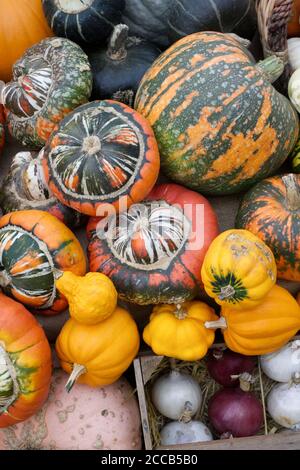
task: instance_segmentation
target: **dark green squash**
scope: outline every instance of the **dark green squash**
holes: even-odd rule
[[[49,25],[57,36],[65,37],[79,43],[92,43],[99,44],[108,37],[112,30],[114,25],[120,22],[121,16],[125,6],[125,0],[42,0],[44,12]]]
[[[255,4],[254,0],[181,0],[179,1],[174,1],[170,14],[169,21],[169,36],[173,42],[183,37],[196,32],[203,31],[217,31],[225,33],[234,33],[239,35],[243,38],[252,39],[256,28],[256,19]]]
[[[93,86],[92,99],[100,99],[119,98],[116,100],[125,102],[129,105],[133,103],[133,98],[138,88],[140,81],[147,70],[159,55],[160,51],[156,46],[146,41],[135,38],[128,38],[128,26],[120,24],[115,27],[107,48],[99,48],[88,51],[88,55],[92,70],[93,76]],[[127,97],[132,98],[130,103]]]
[[[168,34],[169,27],[168,22],[170,11],[175,0],[126,0],[126,7],[121,21],[129,26],[130,30],[130,35],[134,35],[145,39],[156,44],[161,47],[164,48],[168,47],[171,43]]]
[[[256,65],[248,50],[243,47],[238,40],[229,35],[215,32],[202,32],[185,37],[176,43],[158,58],[144,76],[136,96],[135,105],[136,110],[146,117],[154,130],[160,151],[162,168],[169,177],[175,181],[205,194],[219,195],[236,193],[250,187],[256,182],[273,173],[281,166],[294,146],[299,132],[298,116],[288,100],[276,91],[270,83],[282,73],[283,64],[278,58],[271,57]]]

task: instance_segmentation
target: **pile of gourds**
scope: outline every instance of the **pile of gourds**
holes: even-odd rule
[[[299,168],[298,69],[290,79],[288,100],[271,85],[283,72],[284,62],[274,55],[256,63],[247,45],[256,31],[256,15],[253,0],[180,1],[152,0],[24,1],[21,22],[16,1],[4,0],[0,7],[0,42],[8,53],[0,57],[0,152],[4,144],[4,127],[25,148],[14,157],[0,192],[0,205],[5,215],[0,220],[0,285],[2,289],[0,315],[0,428],[31,417],[47,399],[51,375],[50,347],[40,326],[22,304],[35,314],[56,315],[69,308],[70,316],[56,340],[56,353],[61,367],[70,375],[65,387],[70,392],[76,382],[94,387],[110,386],[120,378],[138,353],[140,343],[137,325],[127,309],[117,305],[117,299],[136,305],[155,305],[142,337],[156,354],[191,362],[204,358],[215,339],[215,332],[221,328],[228,349],[250,356],[270,353],[284,346],[300,329],[300,306],[289,292],[275,283],[279,279],[300,282],[300,185]],[[206,196],[224,196],[245,191],[233,229],[219,234],[218,218]],[[71,230],[87,225],[89,273],[82,245]],[[275,175],[292,152],[294,173]],[[161,168],[171,182],[157,184]],[[20,28],[24,14],[30,27]],[[18,29],[18,42],[13,37],[13,28]]]

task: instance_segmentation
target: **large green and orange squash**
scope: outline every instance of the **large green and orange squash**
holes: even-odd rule
[[[299,131],[298,116],[287,99],[276,91],[271,84],[282,72],[282,64],[276,57],[271,57],[256,65],[250,53],[234,38],[223,33],[203,32],[185,37],[176,43],[158,58],[143,78],[136,96],[135,108],[148,119],[153,129],[159,145],[162,167],[166,174],[175,181],[205,194],[230,194],[246,189],[261,179],[268,176],[280,167],[295,144]]]
[[[46,212],[35,210],[26,210],[6,214],[0,220],[0,285],[4,292],[32,309],[37,310],[41,313],[53,315],[65,310],[68,304],[66,300],[58,291],[55,286],[55,279],[57,271],[71,271],[79,275],[85,274],[86,270],[85,256],[80,244],[74,234],[61,222],[55,217]]]
[[[0,428],[6,427],[24,421],[37,412],[47,398],[50,384],[52,367],[51,362],[51,350],[44,332],[42,328],[37,321],[22,305],[0,293]]]
[[[287,175],[271,177],[260,182],[246,194],[240,206],[235,225],[239,228],[244,228],[250,231],[259,237],[270,247],[274,254],[279,278],[294,281],[300,281],[300,175],[296,174],[287,174]]]
[[[100,220],[92,217],[88,226],[90,269],[107,275],[113,282],[121,299],[143,305],[163,303],[174,304],[195,298],[202,288],[200,272],[202,263],[206,252],[209,246],[218,233],[218,226],[216,216],[208,201],[202,195],[174,184],[163,184],[155,187],[142,203],[132,205],[128,211],[119,214],[116,221],[113,216]]]
[[[153,187],[158,176],[160,163],[158,148],[153,132],[146,119],[131,108],[119,102],[108,100],[90,102],[80,107],[66,117],[60,124],[56,132],[53,132],[45,148],[43,165],[46,182],[51,192],[65,205],[85,214],[93,216],[104,216],[108,210],[124,211],[132,204],[140,201],[146,197]]]

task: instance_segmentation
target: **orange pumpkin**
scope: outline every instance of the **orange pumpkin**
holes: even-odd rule
[[[33,309],[38,309],[40,313],[56,314],[67,308],[68,302],[55,287],[55,278],[56,271],[70,271],[78,275],[84,275],[86,271],[86,263],[84,253],[79,242],[73,233],[61,222],[57,218],[46,212],[35,210],[19,211],[7,214],[0,219],[0,285],[6,294]]]
[[[9,426],[25,420],[37,412],[47,398],[51,379],[51,350],[43,330],[33,316],[20,304],[0,293],[0,428]]]
[[[16,60],[20,58],[27,48],[38,42],[45,37],[54,36],[47,23],[43,13],[41,0],[1,0],[0,5],[0,37],[1,51],[6,51],[0,54],[0,80],[9,81],[12,75],[12,66]]]

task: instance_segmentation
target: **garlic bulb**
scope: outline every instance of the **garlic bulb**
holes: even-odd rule
[[[288,47],[289,63],[293,71],[297,70],[300,66],[300,38],[295,37],[293,38],[288,39]]]
[[[288,86],[288,93],[290,100],[298,112],[300,112],[300,68],[294,72],[290,78]]]
[[[296,430],[300,430],[300,373],[296,373],[292,382],[288,383],[282,383],[277,385],[272,389],[267,398],[267,408],[269,413],[276,423],[286,428]]]
[[[296,372],[300,372],[300,340],[296,340],[289,343],[279,350],[269,354],[264,355],[260,357],[260,362],[262,369],[266,376],[277,382],[289,382],[293,377]]]
[[[172,370],[171,372],[159,378],[154,384],[152,390],[152,402],[160,413],[164,416],[175,421],[184,418],[189,419],[197,413],[201,406],[202,400],[202,393],[198,382],[191,376],[187,374],[178,372],[177,370]]]
[[[214,439],[213,438],[212,433],[206,425],[199,421],[191,421],[187,423],[177,421],[173,421],[165,425],[162,429],[160,434],[161,438],[161,445],[167,446],[168,445],[173,445],[189,443],[210,441]]]

